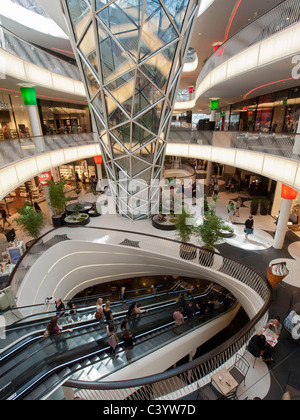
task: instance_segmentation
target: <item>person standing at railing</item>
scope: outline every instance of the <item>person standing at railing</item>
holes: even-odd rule
[[[134,348],[134,343],[135,339],[131,332],[126,329],[123,333],[123,345],[124,347],[127,360],[128,361],[132,360]]]

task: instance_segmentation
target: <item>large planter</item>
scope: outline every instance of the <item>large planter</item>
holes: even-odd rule
[[[196,248],[191,245],[183,244],[181,245],[180,246],[180,257],[185,260],[189,260],[188,261],[196,259],[197,255],[197,248]]]
[[[70,215],[65,218],[65,222],[68,228],[69,227],[80,226],[84,226],[88,224],[90,221],[90,216],[84,213],[79,213],[78,215],[74,214]]]
[[[214,262],[214,253],[211,252],[207,250],[199,250],[199,264],[206,267],[212,267]]]
[[[60,228],[64,226],[64,220],[65,214],[60,214],[62,215],[53,215],[52,218],[53,227],[56,228]]]
[[[176,230],[175,221],[173,223],[174,216],[170,215],[166,215],[158,214],[152,217],[152,226],[157,229],[167,231],[172,231]],[[164,219],[165,220],[160,220],[161,218],[162,216]]]

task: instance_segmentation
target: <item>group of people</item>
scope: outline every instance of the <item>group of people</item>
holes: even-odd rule
[[[142,310],[139,303],[134,302],[129,306],[127,314],[125,318],[121,324],[121,329],[123,342],[123,346],[125,350],[127,361],[131,360],[133,356],[133,350],[134,346],[135,338],[129,329],[129,327],[136,329],[142,313],[149,311],[145,310]],[[107,334],[108,342],[110,349],[110,354],[114,359],[118,357],[116,354],[116,350],[119,343],[119,339],[116,333],[115,329],[115,325],[114,318],[111,308],[111,303],[108,299],[104,305],[103,302],[103,298],[98,298],[96,305],[96,319],[101,322],[103,318],[107,325]]]
[[[191,299],[186,299],[183,293],[180,293],[176,301],[179,305],[178,309],[175,310],[173,314],[174,323],[173,332],[177,335],[181,335],[182,327],[185,323],[185,316],[186,318],[186,322],[189,327],[193,327],[194,316],[198,313],[198,320],[205,315],[213,316],[218,314],[221,307],[228,308],[230,304],[231,300],[230,296],[226,295],[222,300],[218,297],[211,295],[208,299],[202,299],[196,302]]]
[[[271,345],[267,341],[266,336],[262,333],[258,333],[253,336],[250,341],[248,345],[248,350],[253,356],[257,358],[261,357],[263,361],[267,364],[276,363],[272,355],[272,349]],[[280,317],[277,316],[272,319],[270,319],[264,329],[268,329],[274,333],[279,337],[281,333],[282,329],[282,325],[280,321]]]
[[[227,218],[227,222],[230,221],[233,225],[234,221],[234,217],[240,217],[240,208],[242,204],[242,198],[241,200],[240,196],[235,204],[231,199],[229,202],[227,206],[228,217]]]

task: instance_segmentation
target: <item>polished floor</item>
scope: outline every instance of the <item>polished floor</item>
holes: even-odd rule
[[[235,233],[234,238],[228,239],[218,245],[217,249],[223,254],[240,261],[245,264],[252,266],[265,275],[268,267],[273,261],[286,261],[290,271],[289,276],[274,291],[274,296],[269,317],[280,315],[282,322],[288,314],[293,304],[300,302],[300,263],[300,238],[292,232],[288,232],[283,249],[279,251],[272,247],[275,228],[274,219],[270,216],[255,216],[255,229],[254,234],[249,241],[245,241],[243,229],[244,222],[249,216],[250,199],[245,192],[241,194],[244,204],[240,211],[240,217],[235,219],[234,227]],[[288,332],[283,329],[279,342],[273,355],[276,363],[268,367],[262,360],[258,360],[254,370],[252,366],[253,360],[247,354],[251,367],[246,382],[246,386],[240,386],[238,394],[240,399],[252,399],[257,396],[262,399],[277,400],[282,398],[290,369],[300,372],[300,344],[293,341]],[[116,215],[104,215],[91,220],[90,226],[95,226],[147,233],[174,238],[174,232],[164,232],[155,230],[150,221],[133,222]],[[217,214],[227,219],[227,201],[237,199],[238,195],[221,192],[217,205]],[[95,197],[84,190],[78,198],[86,201],[95,202]],[[15,221],[15,215],[10,220],[17,231],[18,237],[28,240],[17,228]],[[42,210],[46,213],[46,203],[41,203]],[[45,232],[52,228],[48,221]],[[4,239],[4,235],[0,235],[0,239]],[[2,240],[2,247],[6,247]],[[192,242],[197,242],[193,238]]]

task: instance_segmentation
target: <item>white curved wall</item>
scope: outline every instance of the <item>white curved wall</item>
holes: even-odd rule
[[[80,229],[70,229],[72,237],[78,236],[78,240],[71,240],[57,244],[44,253],[29,270],[19,290],[17,300],[18,306],[33,305],[43,303],[48,296],[65,299],[70,299],[81,290],[90,286],[114,280],[144,276],[165,275],[172,275],[190,277],[199,277],[208,280],[212,280],[228,289],[237,299],[251,318],[256,315],[263,305],[262,299],[251,289],[239,281],[217,271],[180,259],[179,254],[179,244],[172,244],[171,252],[174,256],[166,256],[167,252],[165,243],[160,244],[158,240],[153,241],[154,251],[98,242],[107,241],[106,234],[99,232],[94,232],[98,237],[94,242],[82,241],[83,233]],[[122,237],[117,233],[113,233],[116,240],[122,241]],[[143,241],[148,241],[146,237],[141,237],[141,244],[143,248]]]

